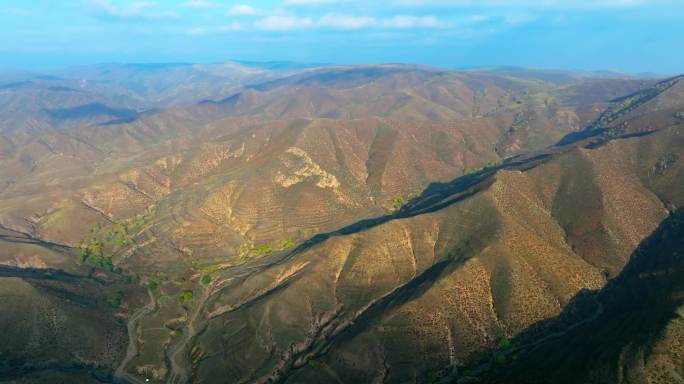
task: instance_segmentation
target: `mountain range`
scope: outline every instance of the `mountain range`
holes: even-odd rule
[[[658,78],[607,73],[498,68],[452,70],[400,64],[331,66],[315,64],[230,62],[222,64],[106,64],[43,72],[0,72],[0,326],[5,336],[0,348],[0,382],[7,383],[611,383],[684,383],[682,224],[684,194],[684,77]]]

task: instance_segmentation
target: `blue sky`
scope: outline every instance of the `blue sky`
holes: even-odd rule
[[[455,68],[491,65],[512,65],[553,68],[624,70],[630,72],[684,73],[684,0],[289,0],[231,1],[207,0],[0,0],[0,67],[46,68],[70,65],[109,62],[219,62],[232,59],[260,61],[280,60],[331,63],[405,62]]]

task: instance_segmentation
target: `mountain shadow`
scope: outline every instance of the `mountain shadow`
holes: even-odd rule
[[[502,383],[536,384],[547,383],[683,383],[684,361],[669,344],[681,344],[682,334],[681,307],[684,303],[684,207],[669,216],[636,250],[622,273],[597,292],[581,292],[559,316],[536,324],[484,359],[442,382]]]

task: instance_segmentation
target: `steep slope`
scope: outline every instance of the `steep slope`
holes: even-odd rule
[[[479,382],[496,383],[542,383],[550,381],[559,383],[684,383],[684,366],[682,341],[684,337],[684,260],[680,252],[684,247],[684,213],[680,208],[661,224],[637,249],[622,273],[600,291],[582,295],[571,308],[557,318],[546,321],[512,341],[514,351],[499,351],[498,364],[480,374]],[[514,356],[506,363],[506,356]]]
[[[0,298],[5,308],[0,316],[0,325],[3,330],[3,342],[0,348],[0,382],[59,382],[64,379],[73,382],[90,382],[111,380],[113,370],[124,356],[127,340],[124,326],[115,312],[119,297],[106,286],[93,279],[52,270],[18,269],[0,266]]]

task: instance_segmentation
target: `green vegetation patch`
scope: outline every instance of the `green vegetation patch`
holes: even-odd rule
[[[205,274],[209,274],[214,273],[224,268],[219,265],[211,265],[201,269],[200,272],[204,273]]]
[[[393,212],[397,211],[403,207],[408,201],[418,196],[414,193],[409,193],[408,195],[404,195],[400,193],[398,193],[392,198],[391,202],[391,206],[388,210],[391,212]]]
[[[114,270],[112,256],[126,247],[135,243],[134,237],[138,235],[142,228],[155,214],[155,210],[150,208],[143,213],[135,216],[126,220],[117,219],[105,229],[101,223],[96,223],[91,229],[87,238],[82,241],[80,245],[80,251],[76,258],[76,263],[79,265],[86,263],[92,266],[112,271]]]
[[[292,238],[288,238],[280,241],[280,248],[284,250],[287,249],[293,248],[295,245],[295,240]]]
[[[462,171],[464,175],[469,175],[474,174],[479,172],[484,168],[482,167],[464,167]]]
[[[495,357],[495,362],[498,364],[505,364],[507,361],[506,355],[500,354]]]
[[[504,338],[500,340],[498,344],[498,348],[503,350],[509,348],[511,345],[511,343],[509,339],[508,338]]]
[[[122,302],[124,296],[122,291],[116,291],[112,296],[109,301],[110,304],[113,309],[119,309]]]
[[[397,194],[392,200],[392,205],[394,209],[394,210],[398,210],[403,206],[405,202],[404,198],[401,194]]]
[[[189,290],[183,291],[179,298],[179,303],[182,304],[186,303],[187,302],[193,300],[193,291]]]
[[[478,173],[486,169],[494,167],[498,165],[499,163],[495,161],[489,161],[485,166],[481,167],[467,167],[463,168],[462,173],[463,171],[463,175],[469,175]]]
[[[255,254],[260,255],[264,255],[269,254],[273,252],[273,249],[271,245],[267,244],[261,244],[263,245],[256,246],[251,249]]]

